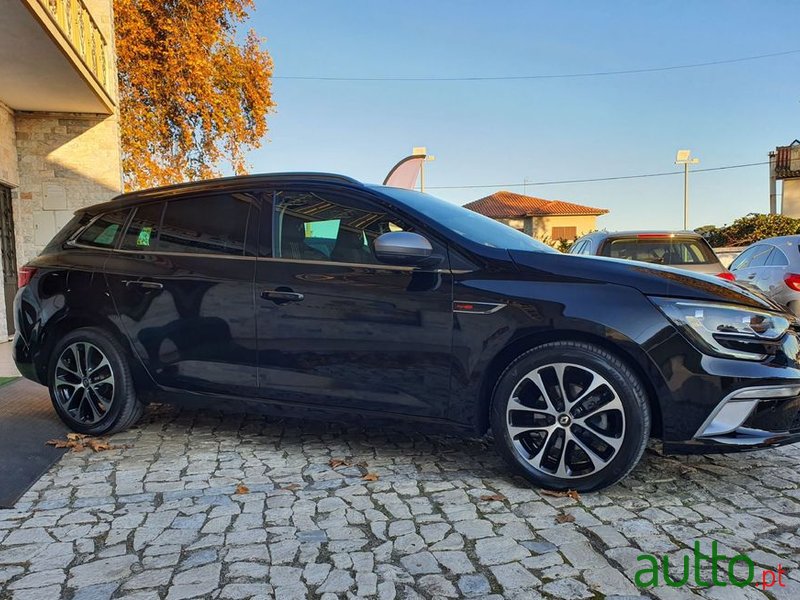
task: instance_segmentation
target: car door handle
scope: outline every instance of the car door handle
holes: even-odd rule
[[[747,274],[747,279],[754,279],[756,277],[756,273],[752,273],[748,275]]]
[[[163,289],[163,284],[157,282],[140,280],[122,280],[126,287],[134,285],[140,287],[147,289]]]
[[[304,300],[304,295],[302,294],[291,291],[279,290],[269,290],[261,292],[261,299],[269,300],[277,304],[282,304],[290,302],[299,302]]]

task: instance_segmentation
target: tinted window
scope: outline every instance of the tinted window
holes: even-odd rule
[[[136,207],[133,217],[124,235],[121,248],[127,250],[155,250],[164,205],[163,201],[158,203],[141,205]]]
[[[706,242],[700,239],[663,237],[655,238],[645,237],[623,238],[609,240],[602,247],[601,254],[608,257],[626,259],[665,265],[685,265],[718,263],[718,259]]]
[[[728,270],[734,271],[742,268],[746,268],[752,257],[754,253],[756,253],[761,246],[754,246],[745,250],[737,256],[731,264]]]
[[[749,268],[760,267],[766,265],[772,251],[772,246],[760,245],[753,254],[747,266]]]
[[[81,244],[100,247],[113,247],[117,240],[120,232],[130,212],[130,208],[102,215],[92,222],[78,237],[76,242]]]
[[[169,201],[162,219],[158,244],[158,251],[170,252],[223,254],[243,256],[244,252],[246,234],[251,205],[255,203],[255,199],[252,195],[242,192],[233,193]]]
[[[411,229],[398,219],[383,211],[344,196],[312,192],[282,192],[275,195],[275,229],[280,233],[276,238],[276,256],[298,260],[317,260],[369,264],[379,263],[371,249],[375,238],[386,232]]]
[[[781,250],[776,248],[770,255],[767,265],[770,266],[788,266],[788,260]]]

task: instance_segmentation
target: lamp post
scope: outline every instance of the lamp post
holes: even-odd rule
[[[680,164],[684,165],[684,213],[683,226],[684,230],[688,230],[688,182],[689,166],[699,164],[700,160],[697,158],[691,158],[691,150],[678,150],[676,157],[675,164]]]
[[[424,192],[425,178],[424,167],[426,162],[434,161],[435,159],[434,155],[428,155],[426,147],[414,147],[412,150],[412,156],[418,157],[422,157],[422,161],[420,164],[420,192]]]

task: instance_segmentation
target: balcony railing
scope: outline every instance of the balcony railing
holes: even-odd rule
[[[38,0],[45,9],[66,38],[74,50],[81,58],[84,64],[97,80],[104,90],[108,91],[107,78],[107,43],[94,20],[82,0]]]

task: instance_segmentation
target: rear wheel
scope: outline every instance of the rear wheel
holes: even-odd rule
[[[135,423],[142,415],[143,405],[137,398],[124,351],[112,337],[99,328],[82,328],[67,334],[56,346],[51,358],[48,377],[50,394],[55,410],[64,423],[77,432],[94,435],[110,434],[126,429]]]
[[[582,342],[565,341],[545,344],[518,357],[500,377],[493,393],[491,420],[495,443],[500,454],[514,469],[536,485],[551,489],[589,491],[608,486],[623,478],[638,462],[645,448],[650,432],[651,415],[644,387],[634,372],[615,355],[596,345]]]

